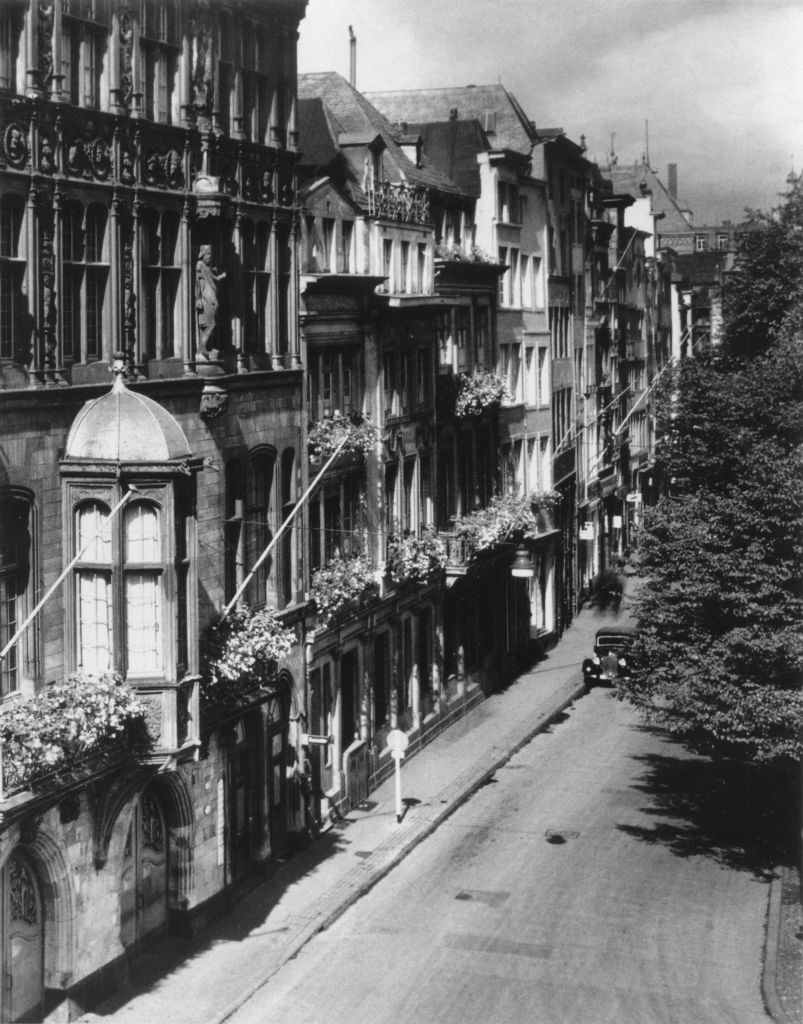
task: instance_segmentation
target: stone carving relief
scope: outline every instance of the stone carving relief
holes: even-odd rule
[[[54,13],[53,15],[54,0],[39,0],[38,9],[38,66],[40,85],[43,90],[48,88],[53,76],[53,61],[52,44]]]
[[[192,41],[192,69],[191,76],[192,104],[201,127],[211,126],[211,117],[214,101],[212,55],[212,42],[214,30],[214,23],[210,0],[198,0],[189,14],[189,28]]]
[[[146,154],[145,161],[144,177],[147,184],[156,187],[165,188],[169,187],[174,189],[181,188],[184,184],[184,178],[181,154],[174,148],[163,153],[153,149]]]
[[[120,7],[120,103],[126,110],[130,111],[133,98],[133,49],[134,19],[130,0],[122,0]]]
[[[20,124],[15,122],[8,125],[4,135],[4,148],[7,161],[11,166],[19,168],[26,164],[28,157],[28,147],[27,134],[24,127]]]

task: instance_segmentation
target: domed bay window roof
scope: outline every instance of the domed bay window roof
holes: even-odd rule
[[[130,391],[123,382],[122,367],[115,366],[115,380],[110,392],[85,404],[76,417],[69,432],[64,459],[108,463],[162,464],[183,461],[193,456],[182,428],[170,413],[155,401],[141,394]]]

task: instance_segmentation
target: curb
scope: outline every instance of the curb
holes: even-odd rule
[[[315,935],[331,926],[353,905],[387,875],[414,849],[429,836],[494,775],[514,754],[547,728],[567,708],[586,692],[581,683],[556,708],[543,714],[524,734],[515,738],[503,749],[498,745],[489,752],[492,760],[476,771],[458,789],[445,805],[430,818],[421,820],[421,826],[416,828],[386,860],[379,864],[349,891],[336,901],[336,905],[327,910],[300,931],[295,939],[291,940],[276,962],[272,963],[248,988],[238,994],[232,1002],[204,1024],[223,1024],[276,975],[285,963],[294,958]],[[375,852],[382,852],[381,844]]]
[[[784,905],[783,894],[786,868],[780,867],[775,870],[770,886],[767,912],[763,970],[762,968],[761,991],[766,1010],[776,1024],[799,1024],[799,1021],[788,1012],[778,991],[778,978],[779,968],[783,974],[782,955],[779,960],[779,952],[784,942]]]

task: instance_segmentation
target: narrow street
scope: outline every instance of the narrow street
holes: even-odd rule
[[[758,1024],[767,1020],[760,993],[762,944],[768,887],[722,839],[725,828],[706,789],[715,777],[709,764],[641,724],[630,709],[605,688],[577,701],[561,721],[523,748],[490,782],[330,928],[315,938],[231,1018],[237,1024],[356,1024],[381,1021],[540,1022],[550,1024]]]

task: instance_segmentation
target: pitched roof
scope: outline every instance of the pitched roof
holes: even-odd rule
[[[477,121],[448,120],[450,121],[408,125],[408,131],[421,136],[422,142],[422,155],[425,163],[436,167],[444,173],[466,194],[477,197],[481,191],[480,173],[477,157],[478,153],[486,151],[490,148],[485,134]]]
[[[661,213],[665,215],[660,227],[660,235],[678,231],[683,232],[691,230],[691,224],[677,199],[673,198],[656,173],[644,160],[627,167],[614,166],[608,169],[607,173],[611,180],[616,191],[629,193],[635,197],[642,196],[642,187],[652,192],[652,208],[655,213]]]
[[[447,121],[455,110],[457,120],[477,120],[486,130],[493,149],[504,149],[529,154],[536,139],[535,130],[515,98],[501,84],[491,85],[366,93],[366,97],[392,122],[422,123]]]
[[[411,184],[432,188],[445,193],[458,194],[459,188],[435,166],[426,163],[420,167],[407,156],[397,141],[400,133],[377,109],[342,76],[334,72],[299,74],[298,82],[300,141],[306,138],[311,154],[326,151],[327,143],[314,141],[310,134],[313,130],[329,136],[333,144],[366,147],[380,135],[385,147],[384,165],[392,180],[403,180]],[[318,109],[311,101],[319,101],[325,113],[325,124],[321,119]],[[350,162],[356,172],[358,162],[356,156]],[[310,164],[303,155],[305,148],[302,143],[302,164]]]

